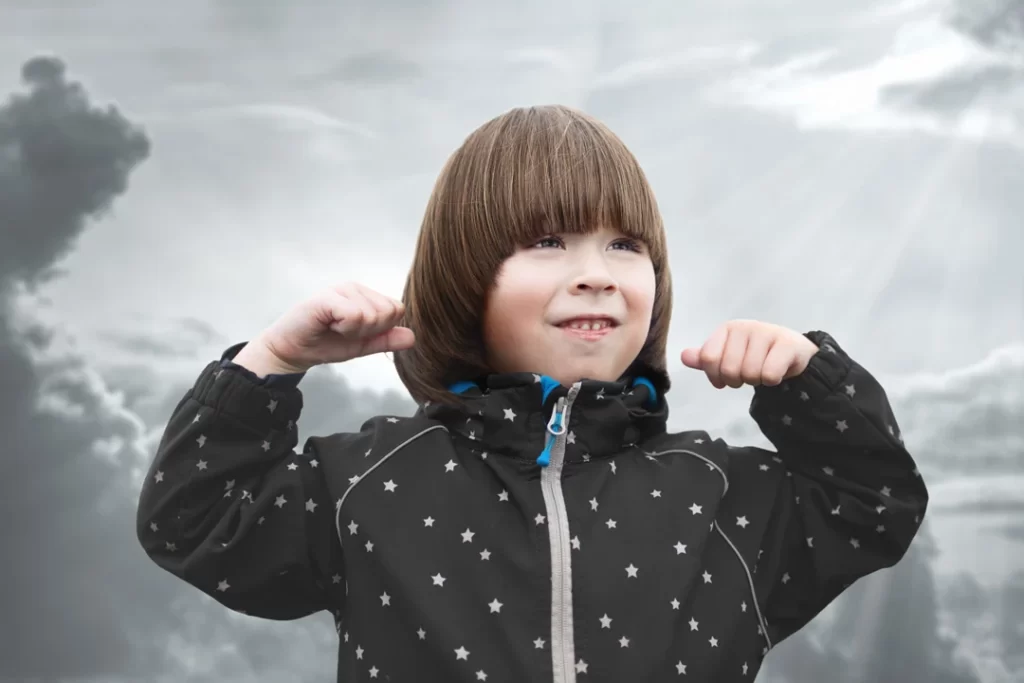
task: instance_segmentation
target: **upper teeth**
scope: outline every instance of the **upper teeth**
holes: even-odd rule
[[[588,330],[595,330],[604,328],[609,326],[610,322],[606,320],[573,320],[568,323],[568,327],[573,329]]]

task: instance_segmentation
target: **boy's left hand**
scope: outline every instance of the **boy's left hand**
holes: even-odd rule
[[[680,358],[685,366],[705,372],[711,384],[720,389],[726,386],[737,388],[745,384],[773,386],[802,373],[819,348],[805,336],[792,330],[777,325],[751,320],[732,320],[720,326],[701,347],[684,349]]]

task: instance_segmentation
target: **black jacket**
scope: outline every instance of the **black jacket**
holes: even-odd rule
[[[234,610],[271,619],[294,619],[327,609],[334,614],[339,636],[338,680],[410,682],[504,681],[609,682],[752,681],[768,649],[804,625],[855,580],[902,558],[921,523],[929,497],[912,457],[905,450],[883,389],[825,333],[808,334],[821,348],[803,374],[776,387],[756,387],[750,413],[778,451],[728,445],[702,431],[666,433],[666,402],[645,383],[583,381],[570,389],[527,374],[492,376],[483,388],[464,388],[465,406],[426,405],[412,417],[382,416],[367,421],[360,432],[309,438],[302,453],[295,452],[302,399],[298,388],[269,386],[250,373],[212,361],[173,413],[142,492],[138,515],[138,538],[155,563]]]

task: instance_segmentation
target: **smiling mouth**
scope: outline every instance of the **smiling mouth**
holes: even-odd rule
[[[609,319],[574,319],[558,325],[559,329],[572,337],[586,341],[598,341],[606,336],[617,327],[617,323]]]
[[[557,326],[563,329],[585,331],[598,331],[610,329],[616,327],[617,323],[613,320],[609,318],[595,318],[591,319],[580,318],[566,321]]]

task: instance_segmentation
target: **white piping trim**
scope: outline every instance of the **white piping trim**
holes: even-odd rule
[[[765,641],[769,650],[773,647],[768,631],[767,625],[760,608],[751,571],[743,557],[731,540],[720,527],[717,520],[713,520],[714,528],[730,547],[742,565],[747,578],[758,621]],[[680,453],[692,456],[712,466],[721,476],[724,482],[723,499],[729,488],[729,482],[726,474],[719,465],[701,454],[685,449],[673,449],[649,454],[653,457],[656,457],[673,453]]]
[[[343,538],[340,525],[340,513],[346,499],[353,489],[378,467],[398,452],[411,443],[429,432],[440,429],[446,431],[448,430],[442,425],[434,425],[423,430],[404,441],[389,452],[363,473],[354,483],[350,484],[336,506],[335,521],[336,532],[340,543],[343,547]]]

